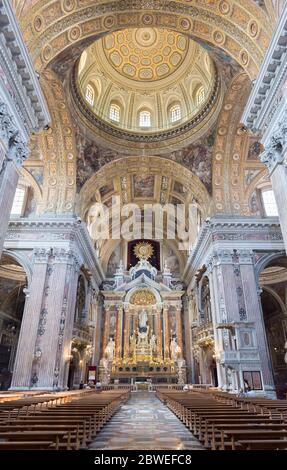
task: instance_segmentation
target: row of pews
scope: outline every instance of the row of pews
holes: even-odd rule
[[[167,405],[192,433],[207,449],[218,450],[287,450],[287,401],[266,399],[258,397],[242,398],[215,391],[190,391],[186,392],[180,391],[161,390],[157,392],[158,398]]]
[[[18,400],[0,402],[0,450],[74,450],[85,449],[116,411],[130,396],[130,390],[119,390],[100,392],[91,390],[80,393],[62,393],[23,397]]]

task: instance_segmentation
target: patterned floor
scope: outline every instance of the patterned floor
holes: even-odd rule
[[[199,442],[186,428],[169,409],[158,400],[153,392],[142,392],[132,393],[131,399],[123,406],[103,429],[89,448],[91,450],[184,450],[203,450],[203,446]]]

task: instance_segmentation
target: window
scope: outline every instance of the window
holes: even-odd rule
[[[141,111],[139,115],[139,126],[142,127],[150,127],[151,125],[151,113],[148,111]]]
[[[278,210],[273,190],[270,189],[262,191],[262,196],[265,213],[266,217],[278,216]]]
[[[115,104],[111,104],[110,109],[110,118],[111,120],[116,122],[120,122],[120,111],[121,111],[119,106]]]
[[[89,84],[88,83],[86,90],[86,101],[92,106],[94,105],[95,97],[95,91],[93,87]]]
[[[20,216],[22,215],[24,202],[26,192],[25,188],[18,187],[16,190],[16,191],[11,212],[11,215],[14,216]]]
[[[197,96],[197,103],[198,105],[202,104],[205,98],[205,92],[203,88],[202,88],[198,91]]]
[[[171,107],[170,112],[170,119],[172,123],[179,121],[181,118],[181,109],[180,105],[175,105]]]

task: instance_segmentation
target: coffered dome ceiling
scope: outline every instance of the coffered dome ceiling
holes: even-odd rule
[[[214,64],[208,53],[201,46],[184,35],[167,29],[147,27],[130,29],[114,32],[93,43],[82,55],[72,80],[72,94],[74,107],[79,117],[84,121],[85,127],[100,139],[108,141],[113,149],[121,146],[121,151],[135,151],[135,146],[159,153],[173,146],[180,138],[181,144],[187,139],[190,143],[193,137],[198,138],[212,126],[219,112],[220,92],[219,81]],[[141,113],[146,113],[147,121],[141,120]],[[110,111],[112,107],[116,110],[114,114]]]
[[[175,32],[164,29],[145,28],[131,30],[129,29],[111,34],[103,40],[104,51],[107,61],[113,66],[114,70],[129,79],[139,81],[148,82],[162,79],[173,73],[185,60],[191,45],[187,38]],[[196,51],[193,43],[193,52]]]

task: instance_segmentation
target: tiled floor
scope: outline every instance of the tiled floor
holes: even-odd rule
[[[107,425],[103,429],[89,448],[91,450],[106,450],[110,449],[119,450],[203,450],[202,446],[199,442],[186,428],[169,409],[158,400],[153,392],[135,392],[127,403],[118,411]]]

